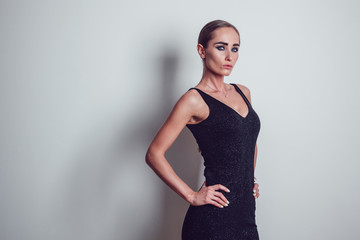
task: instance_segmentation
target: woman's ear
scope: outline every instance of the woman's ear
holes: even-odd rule
[[[204,45],[198,44],[197,45],[197,49],[198,53],[202,59],[205,59],[206,56],[205,49],[203,46]]]

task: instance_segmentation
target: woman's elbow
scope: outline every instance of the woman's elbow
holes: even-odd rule
[[[150,148],[149,148],[146,153],[145,156],[145,162],[147,165],[151,165],[152,159],[152,155],[153,155],[150,150]]]
[[[156,157],[157,155],[155,150],[151,147],[150,146],[146,153],[145,157],[145,161],[147,165],[152,166],[153,166],[156,159]]]

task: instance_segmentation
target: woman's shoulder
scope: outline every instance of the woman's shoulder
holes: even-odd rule
[[[184,93],[183,94],[180,98],[178,102],[179,102],[179,104],[185,105],[191,108],[195,108],[200,106],[199,105],[203,100],[201,96],[198,91],[194,88],[190,88],[189,90]]]
[[[246,86],[242,84],[237,83],[233,83],[236,84],[245,95],[249,100],[251,103],[251,98],[250,89]]]
[[[207,107],[206,109],[206,104],[199,93],[198,93],[196,89],[190,89],[184,93],[183,94],[179,99],[175,105],[174,110],[181,118],[185,117],[189,122],[195,122],[201,119],[205,118],[206,114],[208,114]]]
[[[245,93],[245,92],[250,93],[250,89],[246,86],[242,84],[237,83],[233,83],[235,84],[239,87],[241,91]]]

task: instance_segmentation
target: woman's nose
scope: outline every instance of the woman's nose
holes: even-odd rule
[[[232,61],[232,59],[231,52],[229,51],[227,51],[226,56],[226,61]]]
[[[232,60],[231,51],[230,50],[226,50],[226,53],[225,60],[231,62]]]

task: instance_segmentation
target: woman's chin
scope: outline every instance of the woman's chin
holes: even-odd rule
[[[231,74],[232,70],[228,69],[222,69],[224,70],[216,71],[210,71],[216,75],[223,76],[229,76]]]
[[[226,71],[226,73],[225,71],[223,75],[225,76],[229,76],[231,73],[231,71]]]

